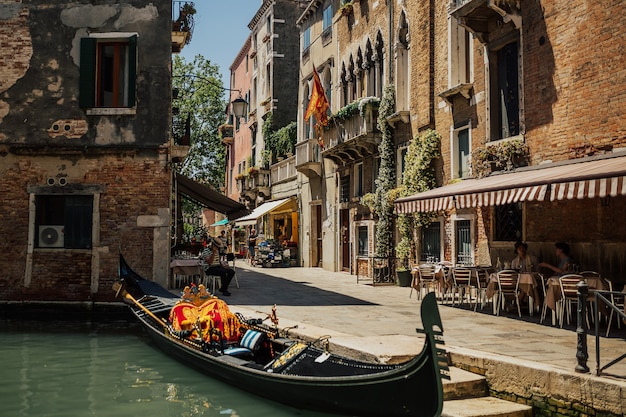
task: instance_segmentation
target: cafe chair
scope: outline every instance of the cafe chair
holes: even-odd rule
[[[417,289],[417,294],[418,300],[421,299],[423,290],[425,289],[426,293],[430,292],[431,287],[436,293],[438,282],[435,273],[435,264],[422,264],[417,267],[417,277],[413,280],[418,281],[416,285],[412,285],[411,292],[412,294],[413,289]]]
[[[613,287],[612,282],[607,279],[605,279],[610,292],[611,292],[609,299],[612,305],[619,308],[621,311],[625,311],[625,298],[624,293],[617,295],[613,294]],[[606,337],[609,337],[609,334],[613,318],[613,316],[617,316],[616,317],[617,328],[621,328],[621,323],[622,321],[618,314],[611,308],[610,309],[607,325]]]
[[[458,297],[459,306],[463,304],[466,296],[469,305],[471,306],[471,289],[472,285],[471,280],[472,274],[472,270],[467,268],[460,267],[452,269],[453,284],[452,293],[452,302],[454,306],[456,298]]]
[[[518,316],[521,317],[521,309],[519,299],[519,272],[512,270],[503,270],[496,273],[498,287],[498,291],[493,302],[497,302],[496,315],[500,314],[501,309],[505,308],[506,304],[507,298],[512,298],[517,308]]]
[[[565,319],[567,319],[567,324],[570,325],[572,314],[572,305],[577,304],[578,302],[578,293],[577,284],[584,279],[582,275],[578,274],[567,274],[559,277],[559,283],[561,291],[561,299],[557,301],[557,313],[560,327],[562,328]],[[587,325],[589,328],[589,321],[587,316]]]
[[[476,311],[479,301],[481,305],[481,311],[487,303],[487,287],[489,283],[489,273],[487,269],[483,268],[479,268],[475,270],[476,292],[476,302],[474,306],[474,311]]]
[[[226,262],[228,263],[229,267],[233,269],[234,272],[235,270],[235,274],[233,277],[234,280],[237,288],[239,289],[240,288],[237,277],[237,272],[235,264],[236,258],[235,254],[233,253],[226,253]]]

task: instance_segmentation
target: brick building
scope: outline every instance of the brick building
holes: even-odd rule
[[[112,300],[111,286],[117,275],[118,258],[120,251],[139,273],[165,284],[169,270],[171,177],[170,169],[171,93],[170,63],[173,46],[180,50],[181,44],[172,44],[172,1],[161,0],[149,3],[134,0],[91,3],[41,1],[16,1],[0,3],[0,116],[0,186],[3,196],[0,206],[0,232],[4,237],[0,245],[0,300],[89,301]]]
[[[626,101],[621,87],[626,81],[621,55],[624,37],[623,13],[624,3],[609,6],[599,3],[548,1],[543,2],[511,1],[457,0],[432,4],[432,9],[405,7],[401,12],[407,15],[411,62],[431,62],[430,71],[411,72],[411,115],[414,132],[427,125],[441,133],[442,162],[438,170],[439,188],[396,201],[397,211],[405,213],[441,209],[439,218],[422,237],[420,258],[432,257],[458,263],[495,264],[495,259],[510,260],[513,256],[513,241],[525,240],[531,251],[548,262],[554,263],[554,241],[570,242],[573,259],[581,268],[596,270],[617,281],[624,280],[626,229],[621,213],[625,208],[626,141],[624,116]],[[413,42],[425,33],[424,28],[429,28],[432,37],[415,48]],[[490,172],[505,168],[511,172]]]

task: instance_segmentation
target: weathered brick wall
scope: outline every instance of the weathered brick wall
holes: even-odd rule
[[[100,253],[99,288],[97,293],[91,295],[92,253],[88,250],[35,249],[32,258],[32,279],[30,287],[24,287],[28,238],[29,215],[27,185],[43,184],[50,175],[50,165],[63,165],[63,159],[33,162],[8,156],[3,158],[3,167],[7,168],[0,177],[0,189],[3,195],[15,196],[0,202],[0,235],[8,237],[0,242],[0,271],[0,300],[111,300],[113,295],[111,288],[113,281],[117,279],[118,256],[121,252],[137,272],[146,277],[152,277],[152,258],[153,228],[137,228],[137,215],[156,215],[163,202],[169,198],[169,174],[154,159],[139,160],[132,158],[107,157],[91,161],[78,163],[76,167],[68,170],[68,182],[78,182],[86,184],[101,184],[107,188],[100,198],[100,247],[96,249]]]

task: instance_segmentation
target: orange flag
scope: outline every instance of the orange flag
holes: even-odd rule
[[[329,103],[326,96],[318,74],[314,65],[313,68],[313,88],[308,106],[304,117],[306,121],[313,115],[316,119],[318,124],[325,126],[328,124],[328,117],[327,112],[329,108]]]

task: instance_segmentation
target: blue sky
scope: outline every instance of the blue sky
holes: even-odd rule
[[[218,65],[225,88],[229,86],[229,68],[250,32],[247,26],[250,21],[262,3],[262,0],[195,0],[194,2],[197,13],[194,17],[195,25],[191,43],[185,46],[180,54],[187,61],[192,61],[196,55],[202,55],[212,63]]]

